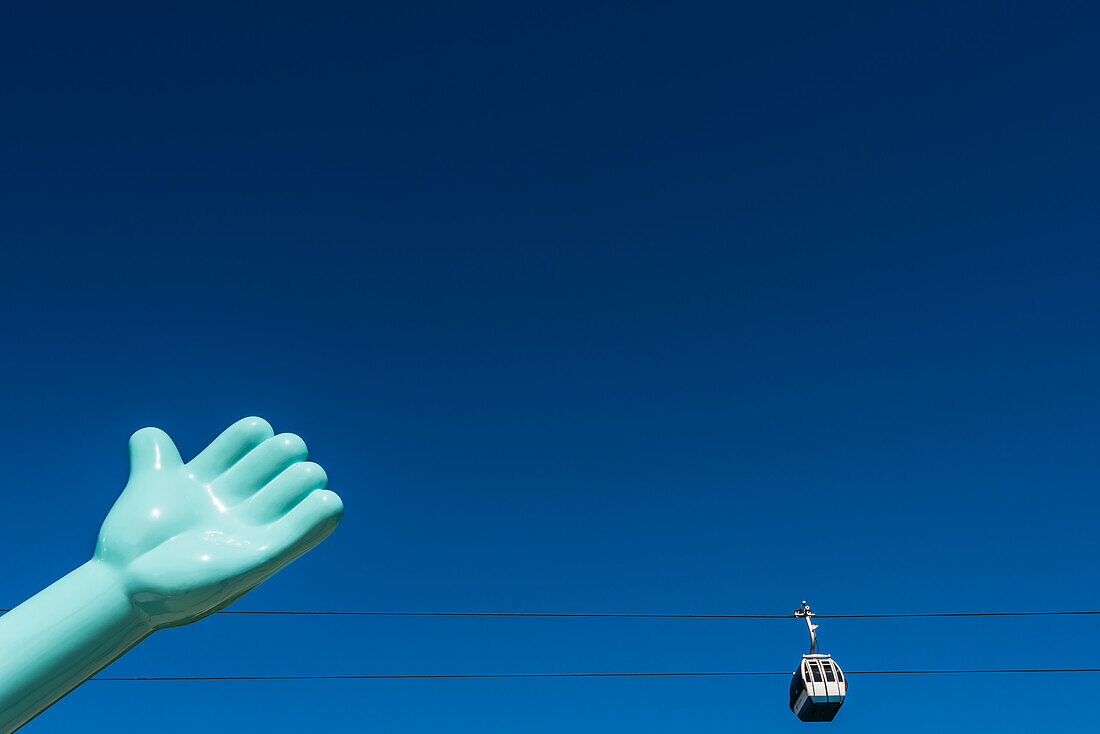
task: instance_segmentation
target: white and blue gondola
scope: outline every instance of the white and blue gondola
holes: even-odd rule
[[[832,721],[845,699],[847,682],[841,669],[828,653],[804,655],[801,664],[792,677],[790,688],[790,709],[803,722]]]

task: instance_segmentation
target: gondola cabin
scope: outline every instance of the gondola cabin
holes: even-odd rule
[[[804,656],[801,664],[793,675],[790,687],[790,709],[803,722],[829,721],[833,719],[843,703],[846,693],[846,680],[840,668],[828,654],[810,654]]]

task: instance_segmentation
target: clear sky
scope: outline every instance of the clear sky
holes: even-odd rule
[[[302,436],[346,503],[345,521],[331,538],[236,605],[240,609],[790,613],[805,598],[825,613],[1100,608],[1096,579],[1100,425],[1100,196],[1095,32],[1100,16],[1093,3],[500,3],[65,5],[7,4],[0,19],[0,239],[0,456],[6,469],[0,516],[0,607],[12,607],[89,557],[100,522],[126,481],[126,438],[145,424],[167,429],[188,459],[233,420],[253,413]],[[88,683],[31,724],[27,732],[368,731],[400,733],[795,732],[784,677],[747,678]],[[807,644],[800,622],[440,618],[256,618],[225,615],[153,636],[109,669],[111,675],[173,675],[792,670]],[[1092,727],[1098,675],[855,677],[835,732],[1060,731]],[[1095,617],[991,619],[822,621],[822,645],[848,669],[1097,666]]]

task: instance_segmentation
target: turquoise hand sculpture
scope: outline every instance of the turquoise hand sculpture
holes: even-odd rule
[[[156,428],[143,428],[130,437],[130,480],[103,523],[92,559],[0,618],[0,734],[10,734],[157,629],[192,623],[232,603],[325,538],[339,524],[343,508],[339,496],[326,489],[327,477],[319,465],[306,461],[306,444],[294,434],[274,435],[269,423],[259,418],[245,418],[230,427],[186,465],[168,435]]]

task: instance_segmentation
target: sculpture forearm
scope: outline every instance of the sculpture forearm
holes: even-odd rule
[[[116,659],[152,632],[147,619],[132,604],[120,574],[108,564],[92,559],[0,618],[0,734],[13,732]]]

